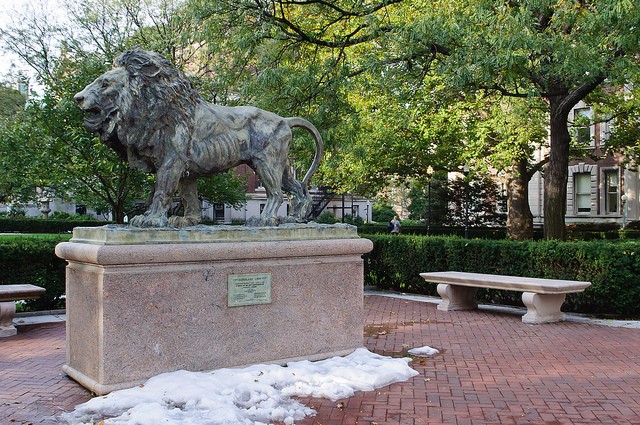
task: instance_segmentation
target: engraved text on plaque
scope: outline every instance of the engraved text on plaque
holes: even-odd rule
[[[228,275],[228,306],[232,307],[265,304],[271,304],[271,273],[256,273],[254,274],[242,274]]]

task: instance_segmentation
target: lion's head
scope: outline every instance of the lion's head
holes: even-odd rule
[[[78,105],[85,113],[84,126],[88,131],[98,133],[101,140],[122,155],[127,157],[132,164],[139,163],[141,152],[151,152],[147,156],[152,155],[166,143],[166,139],[173,136],[172,132],[178,124],[190,126],[193,116],[193,110],[201,98],[191,85],[190,81],[164,57],[157,53],[138,49],[133,49],[125,52],[115,59],[113,69],[103,74],[74,96]]]
[[[97,132],[100,136],[101,140],[106,141],[112,137],[116,128],[118,113],[124,102],[123,95],[126,91],[125,88],[128,83],[128,74],[125,68],[119,67],[106,72],[74,96],[74,98],[78,105],[85,113],[84,124],[85,128],[91,132]]]

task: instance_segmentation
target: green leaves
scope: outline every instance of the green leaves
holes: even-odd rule
[[[252,104],[285,116],[304,116],[321,130],[327,146],[326,160],[314,178],[314,184],[331,185],[335,190],[374,194],[393,177],[407,178],[420,177],[430,167],[450,171],[467,162],[479,170],[509,171],[512,163],[525,161],[533,169],[532,152],[546,142],[550,100],[565,99],[569,108],[586,94],[578,90],[607,78],[614,84],[628,81],[637,71],[640,45],[640,9],[630,0],[496,2],[492,0],[433,1],[417,0],[342,1],[322,2],[200,0],[176,1],[95,0],[70,4],[73,18],[84,36],[65,39],[67,50],[58,62],[45,100],[46,108],[36,113],[48,125],[39,142],[50,151],[72,149],[61,166],[80,167],[80,161],[88,161],[126,178],[113,160],[95,146],[93,159],[82,156],[94,142],[78,128],[79,115],[69,96],[101,71],[117,51],[135,43],[162,52],[184,69],[207,100],[226,105]],[[306,136],[295,136],[292,150],[296,168],[306,169],[314,151]],[[100,184],[101,177],[95,176],[82,187]],[[629,121],[627,141],[632,139],[633,121]]]
[[[221,203],[237,209],[243,206],[248,199],[246,192],[246,179],[240,177],[232,171],[221,174],[218,174],[208,178],[198,180],[198,191],[199,195],[202,199],[206,199],[210,203]]]
[[[374,243],[374,250],[364,256],[366,283],[373,283],[384,289],[436,295],[435,285],[424,282],[418,274],[423,272],[451,270],[543,278],[589,281],[593,284],[582,293],[569,295],[565,306],[566,310],[590,314],[615,314],[625,316],[637,316],[640,312],[639,304],[640,294],[638,247],[637,242],[621,242],[599,241],[577,242],[539,241],[518,242],[503,240],[464,239],[453,237],[443,237],[367,235]],[[521,293],[494,291],[481,291],[480,300],[520,306]]]

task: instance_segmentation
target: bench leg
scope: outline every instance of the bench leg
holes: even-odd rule
[[[564,315],[561,311],[561,307],[565,300],[567,294],[539,294],[528,292],[523,292],[522,296],[522,300],[527,308],[527,312],[522,318],[523,323],[534,324],[556,322],[564,320]]]
[[[460,286],[447,284],[437,284],[437,293],[442,297],[442,302],[437,307],[438,310],[446,311],[465,310],[469,310],[476,309],[478,305],[475,299],[477,288]]]
[[[17,330],[13,324],[13,318],[15,314],[16,309],[15,302],[11,301],[12,302],[0,302],[0,337],[6,337],[13,336],[17,334]]]

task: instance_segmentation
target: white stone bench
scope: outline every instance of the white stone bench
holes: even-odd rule
[[[0,285],[0,337],[6,337],[16,335],[17,331],[13,323],[13,319],[16,309],[15,302],[21,300],[36,299],[46,292],[44,288],[29,284],[14,284],[12,285]]]
[[[466,310],[478,308],[475,296],[478,288],[488,288],[523,292],[522,300],[527,308],[527,313],[521,318],[524,323],[534,324],[555,322],[564,320],[564,315],[560,309],[565,300],[567,293],[583,292],[591,283],[589,282],[521,277],[448,271],[446,272],[433,272],[420,274],[427,282],[438,283],[437,292],[442,297],[442,301],[437,308],[443,311]]]

